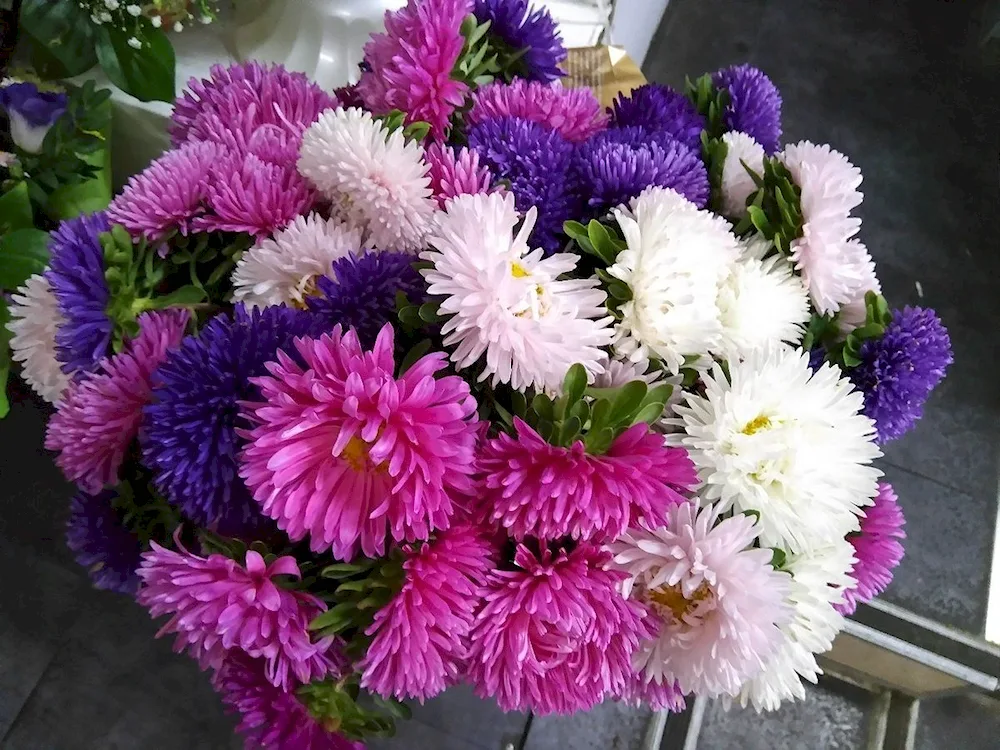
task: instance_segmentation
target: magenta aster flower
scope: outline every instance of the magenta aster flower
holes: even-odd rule
[[[389,604],[378,612],[367,633],[373,640],[358,669],[363,672],[361,687],[385,697],[426,699],[438,694],[461,679],[469,644],[469,636],[474,620],[474,613],[480,601],[480,590],[492,565],[493,546],[478,527],[467,525],[456,525],[437,535],[433,541],[421,543],[412,550],[404,564],[405,581],[402,589]]]
[[[489,192],[492,181],[491,172],[485,164],[481,164],[478,152],[462,147],[456,151],[453,147],[434,142],[426,149],[425,159],[430,166],[429,174],[433,196],[439,206],[443,207],[447,200],[458,195],[485,193]]]
[[[350,740],[339,734],[329,731],[311,715],[306,706],[296,696],[293,690],[274,686],[267,678],[263,660],[251,658],[237,650],[227,655],[223,664],[213,677],[213,685],[227,707],[239,715],[240,721],[235,730],[245,737],[247,749],[272,750],[364,750],[364,744]]]
[[[350,559],[361,549],[368,558],[384,554],[387,534],[396,541],[426,540],[432,530],[447,528],[452,511],[451,491],[469,491],[474,462],[477,405],[466,383],[457,376],[435,377],[446,365],[446,354],[437,351],[421,358],[401,376],[395,377],[393,328],[386,323],[371,350],[363,350],[353,329],[343,334],[340,327],[318,339],[299,339],[294,343],[305,368],[282,351],[268,369],[272,375],[252,380],[260,387],[261,401],[244,405],[244,414],[254,426],[241,457],[241,474],[263,509],[295,542],[309,535],[311,548],[317,552],[331,550],[337,558]]]
[[[311,619],[327,609],[322,601],[308,593],[284,588],[276,576],[302,577],[296,560],[289,556],[279,557],[268,565],[260,554],[252,550],[247,552],[245,566],[218,553],[205,558],[190,553],[179,544],[180,552],[167,549],[151,541],[151,549],[143,554],[138,573],[142,583],[136,599],[155,617],[171,615],[157,635],[176,633],[175,651],[188,650],[203,667],[221,668],[228,651],[238,650],[253,658],[263,660],[265,677],[271,685],[288,691],[296,682],[305,683],[331,675],[338,676],[344,664],[333,638],[311,642],[307,627]]]
[[[167,152],[153,162],[142,172],[130,178],[125,187],[107,209],[109,223],[122,225],[134,236],[142,236],[153,242],[160,240],[171,231],[175,230],[186,236],[192,228],[193,220],[201,214],[203,201],[207,196],[210,168],[226,154],[226,149],[220,145],[208,142],[192,142]]]
[[[857,560],[850,575],[857,581],[857,585],[844,591],[844,603],[834,605],[838,612],[846,616],[854,613],[858,604],[870,601],[885,590],[892,581],[894,568],[900,563],[904,553],[903,545],[897,540],[905,538],[903,528],[905,521],[895,493],[890,483],[881,482],[873,505],[866,508],[860,522],[860,532],[848,536],[848,540],[854,547]]]
[[[568,448],[550,445],[524,421],[515,419],[517,438],[502,433],[484,445],[479,460],[479,470],[484,478],[482,492],[492,520],[498,522],[517,540],[532,536],[546,540],[554,540],[564,536],[610,542],[641,518],[654,525],[663,523],[670,506],[688,501],[681,493],[698,483],[695,469],[685,449],[665,446],[661,436],[653,432],[644,424],[634,425],[619,436],[604,455],[589,455],[580,440]]]
[[[103,487],[117,483],[119,470],[131,443],[138,435],[143,406],[150,401],[152,375],[171,349],[179,345],[189,318],[185,309],[145,313],[138,318],[139,333],[122,352],[104,360],[97,371],[72,384],[48,425],[45,444],[46,449],[59,452],[56,462],[67,478],[89,494],[97,494]]]
[[[634,706],[644,705],[656,710],[665,710],[676,713],[684,710],[686,706],[684,695],[676,683],[667,681],[661,684],[654,681],[649,681],[643,673],[637,671],[622,693],[618,696],[619,700]]]
[[[424,121],[430,124],[432,137],[444,138],[452,113],[463,104],[468,88],[467,84],[451,79],[451,73],[463,49],[464,39],[460,32],[461,23],[472,7],[472,0],[436,0],[432,2],[409,0],[405,8],[385,13],[385,33],[373,34],[365,46],[365,68],[356,87],[367,109],[381,115],[395,109],[406,113],[408,122]]]
[[[570,142],[580,143],[606,128],[608,119],[599,102],[590,89],[564,87],[561,82],[545,83],[518,78],[511,83],[494,82],[477,90],[473,95],[473,106],[467,116],[467,121],[471,124],[506,117],[515,117],[535,122],[558,132]]]
[[[478,613],[472,636],[469,675],[480,697],[494,697],[504,711],[531,710],[540,714],[569,713],[590,708],[608,696],[623,695],[634,678],[631,657],[641,641],[655,633],[655,619],[643,605],[624,599],[617,589],[624,575],[609,568],[610,554],[588,544],[554,552],[545,548],[535,553],[524,544],[518,545],[511,568],[494,570],[485,587],[485,605]]]
[[[173,144],[178,145],[190,140],[219,141],[236,126],[247,138],[257,128],[267,125],[277,126],[298,137],[325,109],[338,107],[338,101],[301,73],[288,72],[282,65],[269,66],[256,61],[227,66],[213,65],[208,79],[191,79],[184,94],[175,102],[170,129]]]

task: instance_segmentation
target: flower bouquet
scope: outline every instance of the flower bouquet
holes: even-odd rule
[[[251,63],[216,70],[177,99],[172,120],[173,148],[131,180],[107,211],[64,223],[52,237],[50,264],[14,299],[13,346],[27,380],[57,405],[45,442],[79,492],[72,501],[68,541],[99,587],[131,593],[207,671],[252,748],[341,748],[391,730],[406,705],[465,682],[507,711],[571,714],[610,698],[678,711],[692,693],[768,710],[802,695],[848,612],[885,589],[901,556],[902,518],[894,492],[872,465],[882,444],[909,430],[951,360],[948,335],[929,309],[889,310],[867,249],[858,239],[861,171],[829,146],[781,143],[779,93],[762,71],[738,65],[690,82],[685,93],[648,83],[603,110],[589,91],[564,88],[559,81],[564,51],[550,16],[520,0],[409,0],[367,44],[359,84],[329,94],[293,72]]]

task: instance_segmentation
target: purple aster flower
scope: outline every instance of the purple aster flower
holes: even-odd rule
[[[412,304],[422,304],[426,295],[426,285],[421,275],[413,266],[414,255],[401,252],[373,252],[360,256],[348,255],[333,262],[331,274],[318,279],[318,295],[306,299],[309,310],[328,323],[330,328],[339,323],[345,328],[354,328],[363,347],[373,347],[379,332],[386,322],[394,322],[396,318],[396,294],[403,291]]]
[[[95,588],[131,594],[137,590],[139,580],[136,573],[141,557],[141,546],[139,540],[123,524],[119,514],[112,504],[117,494],[112,490],[104,490],[96,494],[78,493],[72,498],[67,529],[67,545],[75,554],[76,561],[87,569]]]
[[[860,532],[848,536],[848,540],[854,547],[857,560],[850,575],[856,580],[856,587],[844,591],[844,603],[834,606],[842,615],[854,614],[858,604],[870,601],[885,590],[892,581],[894,568],[901,562],[904,551],[899,539],[905,538],[904,519],[897,497],[891,485],[883,482],[879,486],[873,505],[864,509],[864,515],[860,522]]]
[[[56,334],[57,357],[63,364],[63,370],[69,374],[93,371],[108,352],[113,331],[113,324],[106,312],[110,295],[105,279],[103,251],[98,235],[111,229],[105,214],[102,212],[65,221],[50,236],[50,264],[46,275],[58,303],[63,322]]]
[[[826,359],[826,350],[821,346],[816,346],[809,351],[809,366],[813,372],[818,371]]]
[[[565,75],[559,66],[567,58],[567,52],[554,20],[548,10],[542,6],[531,10],[529,0],[476,0],[473,12],[479,22],[491,21],[489,33],[500,39],[514,51],[528,49],[519,62],[519,75],[523,78],[545,82],[553,81]]]
[[[860,351],[861,364],[848,372],[855,386],[865,394],[864,414],[875,421],[880,444],[899,437],[909,430],[921,418],[924,404],[932,390],[940,383],[953,359],[950,341],[947,331],[933,310],[907,307],[895,313],[882,338],[865,341]]]
[[[543,125],[518,118],[507,117],[482,122],[468,129],[469,147],[476,151],[498,180],[507,180],[518,211],[525,212],[533,206],[538,209],[538,218],[530,239],[533,247],[542,247],[549,254],[556,252],[562,247],[562,224],[578,214],[580,201],[571,174],[574,146],[556,131],[550,131]]]
[[[633,90],[628,97],[621,93],[614,101],[611,109],[612,127],[640,126],[652,132],[665,132],[697,152],[700,148],[701,133],[707,124],[687,97],[665,85],[649,83]]]
[[[599,216],[639,195],[646,187],[657,186],[673,189],[701,208],[706,205],[710,191],[707,170],[698,153],[664,133],[648,134],[643,128],[628,127],[601,132],[579,147],[575,159],[575,173],[581,194],[585,196],[594,216]]]
[[[746,133],[763,146],[766,152],[770,154],[778,150],[781,136],[781,96],[773,83],[760,69],[744,64],[723,69],[712,75],[715,87],[727,89],[730,100],[724,115],[724,122],[728,130]]]
[[[11,138],[18,147],[29,153],[39,153],[48,130],[65,113],[67,106],[67,95],[62,92],[42,91],[32,82],[17,82],[0,87],[0,109],[6,111],[9,121]]]
[[[249,379],[266,374],[265,362],[275,359],[277,350],[289,347],[294,337],[320,333],[323,328],[311,314],[277,305],[250,311],[238,303],[232,317],[220,315],[207,322],[198,335],[187,337],[158,369],[150,403],[143,410],[142,442],[144,461],[153,472],[155,486],[176,507],[198,525],[215,525],[222,534],[241,536],[257,530],[264,521],[257,504],[238,475],[236,457],[244,442],[237,430],[239,402],[257,397],[257,390]]]

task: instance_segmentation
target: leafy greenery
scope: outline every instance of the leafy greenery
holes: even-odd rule
[[[801,189],[794,183],[790,172],[778,159],[765,157],[763,176],[747,168],[757,187],[748,205],[748,215],[733,229],[737,235],[745,235],[754,229],[775,245],[779,252],[785,255],[790,253],[792,242],[802,236],[803,218],[801,207]]]
[[[808,351],[816,347],[822,347],[826,352],[826,359],[845,370],[851,369],[861,364],[861,350],[865,341],[882,338],[887,327],[892,321],[892,314],[884,297],[870,290],[865,296],[866,319],[864,323],[844,336],[840,332],[837,316],[821,316],[814,314],[803,340],[803,348]]]
[[[0,236],[0,289],[13,290],[19,287],[33,274],[42,273],[48,262],[49,252],[47,247],[48,233],[32,227],[15,230]]]
[[[98,63],[94,45],[94,26],[85,9],[76,2],[54,2],[50,0],[23,0],[19,21],[19,31],[28,47],[28,54],[32,65],[39,74],[49,80],[68,78],[84,73]]]
[[[129,45],[129,32],[104,24],[97,29],[95,38],[97,59],[110,80],[121,89],[142,101],[157,101],[172,102],[175,97],[175,55],[171,42],[163,31],[152,27],[144,29],[142,37],[143,46],[138,50]]]
[[[404,704],[395,700],[386,700],[364,693],[359,687],[357,674],[340,680],[329,679],[310,683],[298,688],[297,695],[314,719],[328,731],[337,732],[352,740],[361,740],[374,736],[390,737],[395,735],[395,718],[410,719],[410,709]]]
[[[685,93],[700,114],[706,118],[706,132],[708,140],[719,139],[725,133],[724,115],[729,103],[729,91],[723,88],[715,89],[711,74],[706,74],[693,81],[686,78]]]

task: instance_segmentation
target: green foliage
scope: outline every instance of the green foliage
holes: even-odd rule
[[[0,236],[14,230],[34,227],[33,212],[29,195],[27,183],[22,180],[13,183],[0,196]]]
[[[837,364],[843,369],[851,369],[861,364],[861,349],[865,341],[880,338],[884,335],[886,328],[892,321],[892,314],[884,297],[870,290],[865,296],[866,318],[864,324],[850,332],[842,342],[828,348],[828,359]]]
[[[793,182],[791,174],[783,164],[775,158],[764,157],[764,175],[759,175],[745,166],[758,187],[748,205],[748,215],[733,229],[737,235],[745,235],[755,230],[774,244],[780,253],[788,255],[792,241],[802,236],[803,218],[801,208],[801,189]]]
[[[51,0],[24,0],[19,19],[19,30],[28,48],[28,54],[33,67],[39,75],[48,80],[68,78],[84,73],[95,65],[97,61],[94,45],[94,26],[85,10],[76,2],[55,2]]]
[[[729,92],[725,89],[716,89],[710,74],[706,74],[693,81],[686,79],[685,90],[686,95],[698,111],[706,118],[707,125],[706,131],[708,139],[719,139],[725,133],[724,115],[729,103]]]
[[[564,231],[584,252],[597,258],[606,266],[613,265],[619,253],[627,248],[627,244],[613,225],[606,225],[596,220],[591,220],[586,226],[577,221],[565,221],[563,227]]]
[[[162,544],[167,544],[180,524],[181,518],[175,509],[154,488],[151,474],[134,459],[129,462],[123,473],[129,475],[120,482],[115,489],[115,496],[112,500],[112,505],[118,512],[124,526],[140,540],[141,545],[146,548],[152,540]]]
[[[390,737],[395,735],[395,718],[406,719],[410,718],[410,709],[404,704],[395,700],[386,700],[369,695],[360,689],[356,674],[340,680],[327,679],[303,685],[296,691],[298,698],[302,701],[313,718],[329,731],[339,733],[352,740],[360,741],[370,737]]]
[[[32,227],[13,230],[0,236],[0,289],[13,290],[22,285],[31,275],[42,272],[48,263],[49,253],[47,245],[48,233]]]
[[[470,14],[463,20],[460,31],[464,39],[463,48],[452,72],[451,78],[464,82],[471,87],[481,86],[493,81],[495,77],[503,71],[504,65],[501,57],[505,52],[498,48],[495,40],[488,32],[491,25],[490,21],[479,23],[474,15]]]
[[[142,48],[136,49],[129,45],[130,32],[106,24],[96,28],[95,42],[97,59],[109,79],[117,86],[141,101],[155,101],[172,102],[175,97],[175,55],[171,42],[163,30],[147,25],[142,30]]]
[[[787,555],[781,548],[772,548],[772,558],[771,565],[775,570],[779,570],[783,568],[787,560]]]
[[[717,213],[721,210],[722,202],[722,178],[725,162],[728,152],[728,147],[722,139],[710,137],[707,131],[702,131],[701,136],[702,158],[706,165],[709,179],[710,191],[710,198],[709,207]]]

